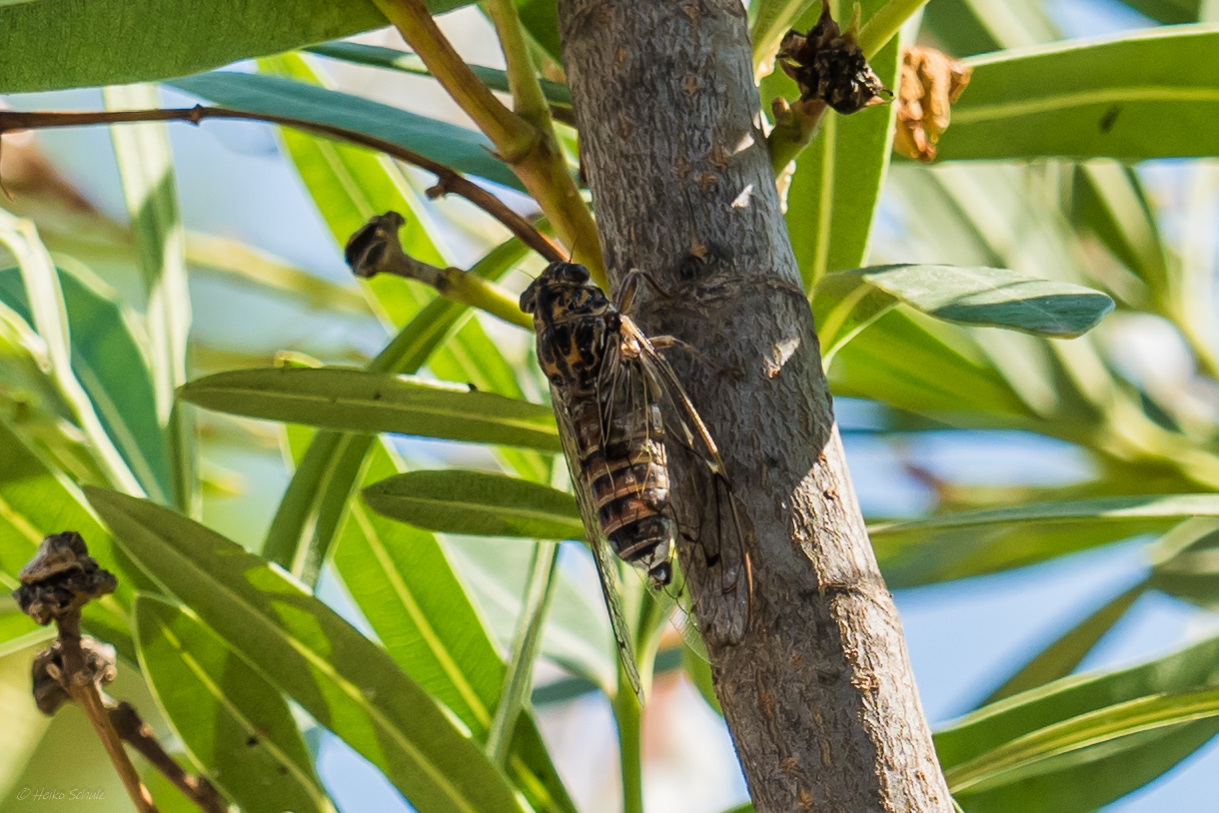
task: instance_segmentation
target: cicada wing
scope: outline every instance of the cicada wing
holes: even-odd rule
[[[571,418],[560,395],[552,387],[552,395],[559,432],[589,545],[592,551],[620,662],[632,690],[642,704],[644,700],[643,688],[634,649],[632,628],[626,615],[622,600],[622,588],[617,561],[601,531],[595,504],[579,470],[579,454],[576,444],[576,437]]]
[[[680,634],[685,644],[692,653],[704,661],[710,661],[697,620],[692,612],[692,601],[684,573],[680,567],[675,569],[673,581],[671,585],[674,593],[671,597],[671,611],[669,615],[669,621]]]
[[[682,535],[696,540],[704,555],[681,563],[688,573],[698,571],[700,584],[711,581],[720,585],[720,595],[700,605],[698,612],[702,633],[714,643],[734,645],[743,639],[752,609],[752,576],[747,547],[753,529],[743,504],[735,494],[716,444],[669,362],[657,352],[629,318],[623,317],[623,331],[632,333],[639,344],[644,367],[653,378],[662,397],[670,450],[683,450],[691,464],[687,467],[698,491],[696,505],[683,507]],[[716,527],[713,535],[706,531],[712,523]],[[694,520],[689,514],[701,515]]]

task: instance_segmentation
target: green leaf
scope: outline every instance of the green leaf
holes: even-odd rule
[[[552,0],[516,0],[520,20],[523,27],[557,65],[562,65],[561,46],[558,25],[557,3]]]
[[[132,493],[142,493],[142,488],[108,435],[84,389],[72,370],[70,328],[58,272],[32,221],[17,218],[0,208],[0,240],[17,260],[26,294],[32,325],[45,344],[47,372],[72,413],[73,418],[86,437],[96,461],[112,483]]]
[[[364,500],[377,512],[397,520],[435,531],[474,535],[526,537],[558,540],[583,538],[583,528],[575,498],[571,495],[543,485],[498,474],[458,470],[408,472],[387,479],[363,489]]]
[[[87,489],[87,496],[132,556],[280,690],[381,770],[419,813],[438,811],[520,811],[506,779],[486,758],[479,746],[465,735],[418,685],[405,676],[387,655],[326,606],[267,563],[205,527],[152,503],[97,489]]]
[[[9,792],[22,777],[25,767],[34,755],[52,720],[39,711],[28,695],[30,664],[33,654],[30,650],[35,642],[29,642],[23,647],[0,654],[0,685],[13,699],[5,703],[5,735],[0,741],[0,798],[7,800],[15,797]]]
[[[802,32],[809,28],[809,11],[819,12],[819,4],[814,0],[756,0],[749,4],[750,38],[753,50],[753,62],[755,70],[760,66],[773,60],[783,37],[791,29],[803,23]]]
[[[317,572],[345,510],[372,437],[328,432],[318,433],[294,474],[267,535],[263,553],[267,558],[312,579]],[[451,300],[438,299],[431,303],[387,345],[369,365],[370,371],[417,372],[469,308]],[[477,264],[471,272],[488,273],[497,276],[507,271],[524,250],[514,241],[488,254],[488,262]]]
[[[240,110],[288,117],[309,122],[355,130],[414,151],[459,171],[487,179],[523,191],[521,183],[504,163],[493,156],[491,143],[478,132],[355,96],[280,77],[230,72],[212,72],[173,80],[167,84],[219,105]]]
[[[1043,649],[1005,681],[980,704],[984,706],[1025,691],[1033,689],[1070,674],[1109,630],[1122,618],[1133,604],[1146,592],[1148,584],[1140,583],[1118,595],[1076,624]]]
[[[1037,156],[1111,157],[1132,160],[1179,156],[1219,155],[1219,134],[1210,125],[1219,113],[1219,63],[1210,58],[1219,48],[1219,29],[1207,24],[1125,33],[1109,40],[1082,44],[1072,42],[969,60],[974,70],[970,85],[952,111],[952,123],[939,142],[938,155],[943,160],[990,158],[1025,158]]]
[[[371,0],[107,0],[84,2],[77,0],[44,0],[0,7],[0,93],[97,86],[163,79],[218,67],[237,60],[347,36],[387,24]],[[437,12],[464,4],[432,0],[428,7]]]
[[[1125,4],[1156,21],[1165,24],[1179,24],[1199,21],[1203,4],[1200,0],[1122,0]]]
[[[1152,531],[1162,530],[1192,516],[1219,516],[1219,496],[1211,494],[1182,494],[1111,498],[1070,502],[1033,504],[993,510],[961,512],[917,521],[893,523],[871,528],[869,532],[889,586],[905,587],[995,572],[1021,566]]]
[[[266,368],[221,373],[191,382],[180,390],[180,397],[204,407],[240,415],[359,432],[388,432],[478,443],[491,443],[554,451],[561,449],[551,408],[455,385],[355,369],[329,368]]]
[[[1073,284],[1030,277],[1011,270],[979,267],[965,268],[940,265],[888,265],[838,272],[824,278],[814,298],[816,318],[826,357],[831,357],[844,343],[900,302],[937,319],[974,326],[999,327],[1039,335],[1063,338],[1078,336],[1095,326],[1115,305],[1108,295]]]
[[[166,500],[172,492],[172,478],[168,456],[157,415],[154,391],[142,354],[124,319],[119,305],[109,297],[95,291],[71,274],[59,269],[58,276],[66,308],[71,341],[72,369],[88,395],[103,427],[132,471],[149,493]],[[27,321],[32,319],[17,269],[0,270],[0,300]]]
[[[354,500],[338,537],[333,561],[346,588],[394,661],[429,694],[444,704],[481,739],[491,719],[505,674],[501,658],[462,582],[451,566],[446,548],[430,533],[382,518]],[[575,810],[530,717],[519,719],[508,772],[535,810]],[[397,473],[398,468],[381,442],[373,446],[361,482],[370,483]]]
[[[1166,259],[1166,252],[1152,208],[1139,179],[1133,168],[1104,160],[1095,160],[1075,166],[1070,204],[1071,214],[1076,223],[1095,234],[1118,259],[1147,285],[1152,297],[1152,304],[1162,307],[1168,299],[1170,277]]]
[[[1041,773],[1051,759],[1091,747],[1100,746],[1122,737],[1219,716],[1219,688],[1144,697],[1111,706],[1037,730],[945,771],[950,789],[954,794],[993,789],[1018,782]]]
[[[313,769],[312,759],[288,707],[277,690],[191,612],[158,598],[137,595],[133,608],[141,668],[167,720],[196,763],[202,765],[224,796],[249,813],[279,813],[285,809],[300,813],[334,810]]]
[[[1088,723],[1087,715],[1149,698],[1214,689],[1219,683],[1219,638],[1212,638],[1178,652],[1131,668],[1091,677],[1081,676],[1067,678],[981,709],[935,735],[937,753],[947,773],[1019,739],[1073,720]],[[991,791],[968,794],[966,808],[984,813],[1049,810],[1077,813],[1094,810],[1160,776],[1219,731],[1219,723],[1211,720],[1144,732],[1051,759],[1041,766],[1041,773]]]
[[[429,262],[445,263],[446,257],[431,233],[430,217],[404,172],[390,158],[281,127],[284,146],[340,247],[371,216],[391,209],[411,216],[399,234],[405,252]],[[447,343],[448,334],[470,310],[414,284],[384,275],[361,284],[373,307],[394,324],[407,324],[369,365],[372,371],[416,373],[426,361],[438,377],[474,383],[481,389],[512,397],[521,395],[511,369],[474,319],[466,321]],[[320,432],[294,475],[269,532],[264,553],[312,584],[347,505],[371,438]],[[468,272],[494,281],[510,270],[527,253],[521,242],[510,238],[470,268]],[[300,56],[289,55],[260,62],[262,68],[315,84],[323,80]],[[533,452],[511,449],[502,453],[512,464],[541,478],[548,470]]]
[[[332,42],[304,49],[310,53],[359,64],[389,69],[426,77],[431,75],[421,59],[412,52],[353,42]],[[471,70],[490,89],[506,93],[511,91],[506,71],[477,65],[470,65]],[[543,79],[539,80],[543,94],[550,104],[567,107],[571,106],[570,92],[566,84]]]
[[[1011,385],[961,329],[945,324],[938,324],[917,314],[895,310],[887,313],[837,352],[828,371],[832,391],[839,396],[853,395],[878,400],[910,412],[945,419],[969,413],[967,420],[987,425],[991,422],[1007,425],[1025,420],[1032,412]],[[943,332],[932,332],[938,326]]]
[[[1169,557],[1155,564],[1150,582],[1151,586],[1175,597],[1213,611],[1219,607],[1219,561],[1215,551],[1219,548],[1219,530],[1210,530],[1203,533]],[[1165,539],[1178,532],[1174,530],[1173,534],[1166,535],[1156,547],[1161,547]]]
[[[870,231],[889,162],[895,105],[880,105],[846,117],[828,111],[813,142],[797,157],[787,196],[786,224],[807,293],[829,271],[861,266],[867,258]],[[869,62],[887,87],[896,87],[899,43],[896,37]],[[785,83],[783,96],[793,98],[799,95],[794,83],[778,70],[767,79],[768,84]]]
[[[181,511],[199,511],[194,424],[189,411],[175,409],[174,390],[187,379],[187,347],[192,318],[186,266],[184,229],[180,219],[167,124],[148,122],[139,124],[111,126],[111,136],[143,282],[158,421],[166,434],[163,446],[171,462],[170,489],[166,492]],[[159,90],[154,84],[104,88],[103,97],[108,110],[148,109],[161,107]]]

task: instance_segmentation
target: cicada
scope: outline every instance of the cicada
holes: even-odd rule
[[[642,698],[641,683],[619,591],[618,570],[610,552],[644,572],[653,590],[663,590],[672,582],[675,543],[679,532],[703,545],[698,527],[684,527],[670,499],[670,452],[694,456],[699,478],[710,483],[698,494],[716,502],[712,514],[727,523],[717,531],[715,547],[703,546],[703,565],[716,570],[731,607],[721,639],[740,640],[747,622],[751,585],[744,536],[745,521],[715,443],[662,351],[676,346],[698,353],[672,336],[647,337],[627,314],[642,275],[632,271],[617,302],[611,302],[580,264],[557,262],[550,265],[521,295],[520,308],[533,316],[539,362],[550,383],[556,417],[622,663],[634,691]]]

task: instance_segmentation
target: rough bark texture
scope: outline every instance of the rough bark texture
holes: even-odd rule
[[[558,0],[565,58],[607,265],[616,285],[630,268],[645,269],[674,296],[665,298],[643,285],[634,315],[647,333],[678,335],[710,357],[712,367],[669,353],[719,444],[757,537],[749,541],[754,591],[748,632],[740,645],[710,646],[716,688],[758,811],[951,811],[951,806],[914,685],[895,608],[879,574],[844,461],[808,304],[803,295],[756,115],[760,103],[752,81],[745,15],[741,0]],[[717,605],[736,599],[688,567],[700,622],[715,618]],[[684,564],[700,554],[687,541],[680,552]],[[688,487],[674,499],[691,500]]]

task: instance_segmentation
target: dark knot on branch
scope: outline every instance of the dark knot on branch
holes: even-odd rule
[[[117,584],[115,576],[99,566],[96,560],[89,556],[84,540],[74,530],[46,536],[34,557],[18,573],[22,586],[12,593],[20,608],[37,623],[44,626],[69,614],[77,612],[90,600],[115,591]]]

